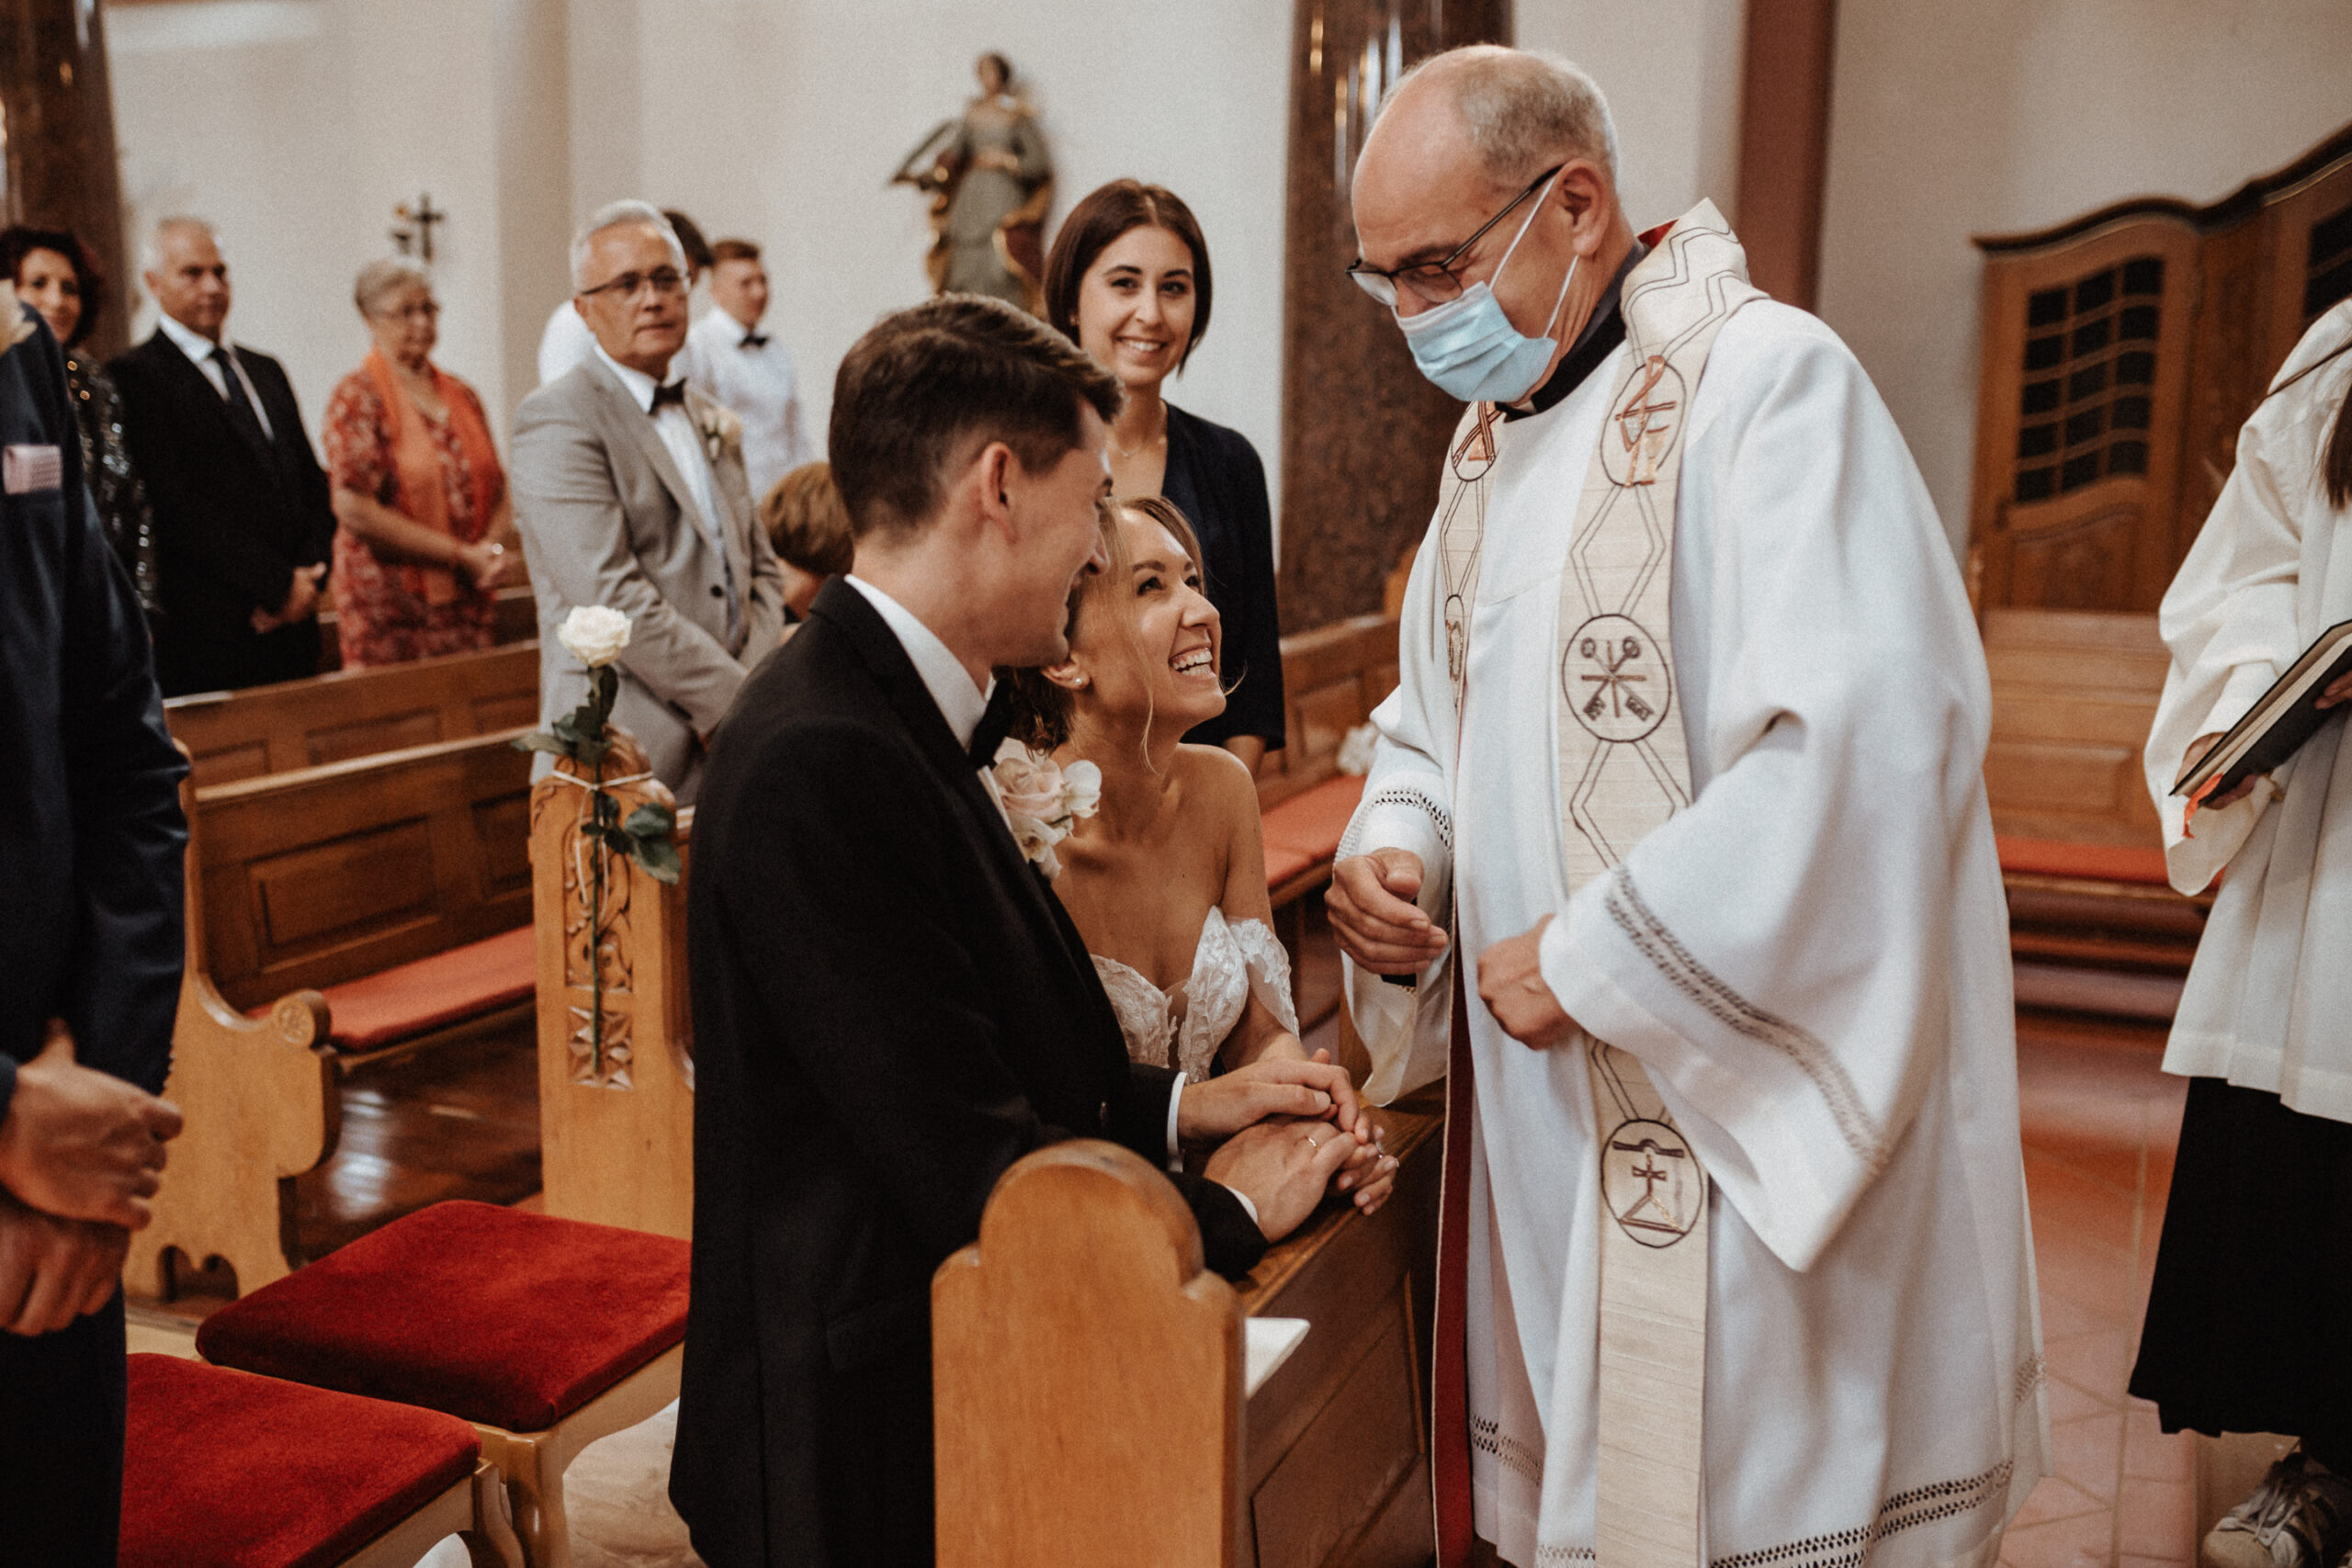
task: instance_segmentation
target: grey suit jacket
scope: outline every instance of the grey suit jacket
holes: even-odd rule
[[[515,415],[511,479],[514,513],[536,592],[541,640],[541,725],[578,707],[587,692],[586,670],[557,641],[556,630],[575,605],[606,605],[634,621],[613,717],[645,748],[656,774],[687,805],[699,783],[705,751],[698,739],[716,730],[750,669],[778,645],[784,623],[783,585],[772,547],[755,518],[739,446],[726,448],[711,466],[726,563],[695,518],[692,495],[652,421],[602,360],[593,357],[526,397]],[[720,415],[719,405],[689,389],[687,410],[699,430]],[[739,624],[730,637],[725,585],[730,565],[740,604]]]

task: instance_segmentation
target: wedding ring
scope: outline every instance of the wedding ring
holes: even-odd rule
[[[1311,1148],[1319,1148],[1319,1140],[1311,1133],[1306,1135],[1306,1139]]]

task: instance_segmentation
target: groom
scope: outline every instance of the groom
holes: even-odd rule
[[[1111,487],[1103,455],[1120,385],[1058,333],[998,301],[952,295],[885,319],[850,351],[836,378],[829,455],[857,540],[854,574],[826,586],[802,631],[749,678],[718,737],[698,807],[689,904],[698,1074],[693,1292],[672,1495],[710,1568],[929,1562],[933,1552],[929,1289],[934,1269],[975,1236],[996,1179],[1023,1154],[1069,1136],[1105,1137],[1179,1169],[1178,1145],[1217,1145],[1204,1178],[1172,1175],[1199,1224],[1209,1266],[1237,1277],[1308,1214],[1357,1138],[1306,1136],[1269,1116],[1330,1116],[1354,1133],[1359,1111],[1343,1072],[1317,1063],[1259,1064],[1197,1085],[1167,1068],[1133,1066],[1080,939],[1045,880],[1025,862],[981,773],[1005,732],[991,671],[1060,661],[1070,590],[1099,561],[1095,505]]]

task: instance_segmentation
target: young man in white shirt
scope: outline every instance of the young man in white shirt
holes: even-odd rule
[[[769,281],[757,243],[730,237],[714,243],[709,291],[712,306],[692,327],[684,364],[687,374],[744,422],[744,463],[753,498],[763,497],[786,473],[822,455],[803,429],[793,356],[784,343],[759,330],[770,300]]]

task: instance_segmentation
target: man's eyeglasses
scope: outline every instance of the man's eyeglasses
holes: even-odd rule
[[[1376,301],[1394,309],[1400,288],[1428,305],[1441,305],[1460,297],[1465,287],[1453,268],[1487,233],[1556,175],[1564,164],[1544,171],[1440,262],[1418,264],[1388,272],[1367,267],[1360,258],[1346,269],[1348,276]]]
[[[580,290],[582,298],[613,293],[632,301],[650,287],[658,295],[673,296],[684,293],[687,287],[686,277],[675,268],[662,267],[647,274],[625,273],[599,286]]]

